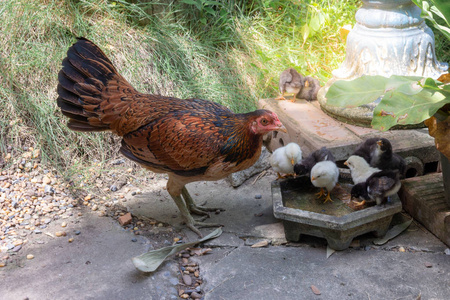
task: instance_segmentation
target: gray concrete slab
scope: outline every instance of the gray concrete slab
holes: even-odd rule
[[[33,244],[24,246],[19,255],[5,267],[0,269],[0,300],[25,299],[35,300],[56,299],[178,299],[178,293],[176,288],[178,283],[178,263],[172,259],[163,264],[157,273],[149,275],[137,271],[132,263],[131,258],[149,250],[150,244],[143,236],[136,236],[120,227],[116,221],[105,217],[99,217],[95,214],[86,210],[79,219],[79,223],[69,224],[67,228],[68,237],[52,237],[43,233],[36,237],[31,238]],[[52,224],[42,232],[54,232],[58,224]],[[26,254],[34,254],[34,259],[26,260]],[[74,242],[68,243],[69,236],[74,236]],[[73,235],[74,230],[80,230],[80,235]],[[137,242],[132,242],[131,238],[137,238]]]
[[[223,223],[223,236],[204,244],[213,250],[204,256],[190,257],[199,263],[200,277],[203,281],[201,287],[206,299],[417,299],[420,294],[422,299],[450,300],[450,257],[444,252],[447,248],[442,242],[419,224],[413,223],[408,230],[382,246],[375,246],[372,242],[374,236],[370,234],[358,237],[353,248],[337,252],[326,259],[326,240],[305,235],[298,244],[286,243],[282,223],[273,217],[270,184],[276,177],[271,170],[259,179],[251,178],[238,188],[232,188],[227,181],[191,183],[188,187],[198,204],[207,201],[207,206],[220,206],[226,208],[225,212],[214,214],[206,221]],[[17,258],[0,270],[0,299],[119,299],[176,299],[179,279],[178,258],[172,257],[152,274],[143,274],[134,269],[130,259],[149,250],[155,241],[137,235],[138,241],[133,243],[131,239],[136,236],[120,227],[115,220],[87,212],[68,225],[69,230],[80,230],[81,234],[75,237],[75,242],[68,244],[67,238],[53,238],[43,234],[22,249]],[[182,229],[176,206],[162,187],[166,185],[164,178],[156,178],[139,197],[128,197],[125,203],[133,213],[146,215]],[[196,240],[197,236],[183,228],[178,234],[184,236],[186,241]],[[270,241],[270,245],[263,248],[251,248],[252,244],[262,240]],[[321,292],[320,296],[314,295],[310,285],[315,285]],[[34,260],[25,260],[28,253],[35,254]],[[201,229],[205,235],[212,229]]]

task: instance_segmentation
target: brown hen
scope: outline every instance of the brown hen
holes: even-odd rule
[[[192,218],[191,213],[207,215],[212,210],[195,205],[185,186],[189,182],[221,179],[234,172],[246,169],[255,163],[260,156],[263,135],[274,130],[286,131],[276,114],[267,110],[259,110],[242,114],[235,114],[226,107],[210,101],[198,99],[181,99],[141,93],[137,91],[120,75],[105,54],[92,42],[84,38],[78,38],[77,42],[69,49],[58,76],[59,83],[57,89],[59,95],[57,102],[63,114],[69,118],[68,127],[75,131],[111,131],[122,137],[122,143],[120,151],[123,155],[156,173],[168,173],[167,189],[185,220],[187,226],[201,236],[196,226],[202,227],[218,225],[198,221]]]

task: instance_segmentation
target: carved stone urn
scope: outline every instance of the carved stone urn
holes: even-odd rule
[[[350,109],[328,106],[325,96],[329,86],[336,80],[350,80],[365,75],[381,75],[387,77],[393,75],[416,76],[436,78],[448,70],[448,64],[439,62],[435,56],[435,50],[434,35],[432,31],[425,23],[424,19],[420,17],[421,9],[409,0],[363,0],[363,5],[355,14],[356,24],[347,37],[345,60],[339,69],[332,71],[333,78],[327,82],[326,86],[319,91],[318,100],[323,110],[330,115],[347,123],[363,126],[370,126],[374,107],[381,99],[371,104]]]

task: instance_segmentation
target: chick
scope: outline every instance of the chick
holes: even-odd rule
[[[377,205],[385,204],[388,198],[389,197],[395,194],[400,190],[401,184],[398,171],[389,170],[385,170],[373,174],[364,182],[356,184],[352,189],[351,194],[352,197],[360,198],[364,200],[357,205],[365,205],[365,201],[371,199],[369,200],[375,201]]]
[[[382,139],[377,140],[371,157],[370,164],[371,166],[376,167],[382,170],[399,170],[400,174],[404,174],[406,166],[405,160],[401,156],[397,154],[392,151],[392,146],[389,140],[384,138],[380,138]]]
[[[304,77],[293,68],[289,68],[280,74],[279,85],[279,90],[281,94],[276,100],[286,100],[284,97],[285,94],[293,94],[293,99],[290,101],[295,102],[296,96],[304,86]]]
[[[369,177],[374,173],[381,171],[380,169],[371,167],[367,161],[363,158],[359,156],[355,155],[351,155],[344,163],[344,165],[348,166],[350,170],[352,179],[354,184],[359,184],[357,183],[365,182],[367,179]]]
[[[328,160],[334,162],[335,162],[335,159],[332,153],[325,147],[320,148],[322,149],[317,150],[312,153],[307,157],[303,159],[298,163],[294,166],[294,172],[298,175],[308,175],[315,164],[321,161],[325,161]]]
[[[379,137],[376,137],[372,138],[366,139],[362,144],[361,143],[352,155],[356,155],[362,157],[370,164],[371,160],[371,158],[374,154],[376,147],[375,145],[380,138]]]
[[[315,164],[311,171],[311,181],[314,186],[321,188],[321,191],[317,194],[318,198],[322,197],[325,193],[324,189],[325,187],[327,191],[327,195],[325,199],[324,203],[328,201],[332,201],[330,194],[333,189],[336,185],[338,180],[339,174],[339,170],[334,162],[330,161],[322,161]]]
[[[304,78],[304,82],[303,87],[300,92],[297,96],[300,99],[304,99],[309,101],[318,99],[317,98],[317,94],[321,87],[320,84],[319,80],[316,79],[308,76]]]
[[[290,143],[285,146],[276,149],[272,154],[269,161],[274,171],[276,171],[278,175],[278,178],[283,178],[280,173],[289,174],[294,174],[294,165],[299,162],[302,158],[302,153],[301,149],[299,145],[295,143]]]

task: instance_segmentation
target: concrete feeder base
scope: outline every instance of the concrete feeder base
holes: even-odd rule
[[[317,200],[315,194],[320,190],[311,185],[308,177],[304,176],[293,179],[277,180],[272,182],[272,190],[273,208],[275,217],[283,221],[287,241],[298,242],[302,234],[325,238],[332,249],[339,250],[343,250],[348,248],[354,238],[365,233],[373,232],[378,237],[384,236],[388,229],[394,214],[399,213],[402,209],[402,205],[397,195],[393,196],[390,202],[385,205],[368,207],[360,210],[354,210],[344,202],[332,196],[333,202],[323,203],[322,199]]]

